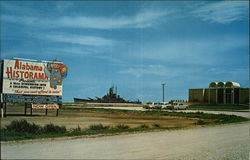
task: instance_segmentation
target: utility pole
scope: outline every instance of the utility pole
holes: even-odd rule
[[[164,101],[164,88],[166,84],[164,83],[162,83],[162,87],[163,97],[163,103]]]

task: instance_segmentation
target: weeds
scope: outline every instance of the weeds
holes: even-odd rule
[[[208,123],[202,120],[198,120],[198,121],[194,123],[197,125],[204,125]]]
[[[79,125],[78,126],[77,128],[73,128],[72,132],[81,132],[81,129]]]
[[[43,130],[43,133],[65,133],[66,131],[66,127],[64,126],[59,126],[52,124],[48,124],[44,126],[42,130]]]
[[[143,124],[139,126],[141,127],[139,128],[149,128],[149,126],[145,124]]]
[[[42,130],[41,126],[37,125],[33,123],[32,124],[27,122],[26,120],[22,120],[18,121],[19,120],[15,120],[13,121],[8,125],[6,127],[7,130],[13,130],[17,132],[21,132],[34,133],[41,133],[41,128]]]
[[[101,124],[93,124],[95,125],[90,125],[89,128],[91,130],[101,130],[108,129],[111,127],[109,126],[105,126]]]
[[[155,123],[156,124],[151,125],[155,128],[160,128],[161,126],[160,125]]]
[[[128,125],[120,124],[115,127],[118,129],[129,129],[130,127]]]
[[[27,133],[38,134],[42,134],[59,133],[65,133],[66,131],[66,130],[65,126],[59,126],[52,124],[48,124],[43,127],[39,125],[33,124],[35,123],[30,123],[25,120],[15,120],[10,123],[10,124],[5,127],[5,130],[13,131],[18,132]]]

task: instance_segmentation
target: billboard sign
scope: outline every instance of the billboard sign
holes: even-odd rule
[[[50,96],[62,96],[62,79],[67,76],[67,67],[63,63],[59,62],[33,62],[16,59],[14,60],[3,60],[3,70],[2,76],[3,74],[3,79],[2,93],[5,94],[29,95]]]

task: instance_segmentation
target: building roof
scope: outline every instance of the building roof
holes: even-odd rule
[[[236,82],[233,82],[230,81],[226,82],[212,82],[209,84],[209,88],[229,88],[227,87],[234,88],[239,88],[240,86],[240,84]]]

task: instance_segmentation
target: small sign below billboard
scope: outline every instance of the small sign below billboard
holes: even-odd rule
[[[32,109],[59,109],[59,105],[57,104],[32,104]]]

